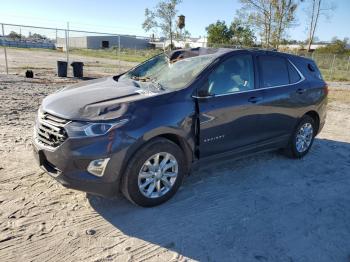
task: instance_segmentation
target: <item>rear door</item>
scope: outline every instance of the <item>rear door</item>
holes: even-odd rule
[[[302,103],[304,93],[307,87],[302,75],[292,62],[285,57],[277,55],[260,55],[258,59],[260,82],[260,86],[264,93],[264,100],[261,104],[261,136],[264,140],[277,139],[288,139],[295,126],[297,119],[298,111]]]
[[[242,52],[234,55],[228,58],[217,66],[208,76],[203,87],[208,90],[208,96],[204,98],[198,98],[198,102],[200,117],[200,151],[202,157],[228,151],[256,143],[260,137],[257,136],[258,124],[258,112],[257,107],[261,102],[263,98],[262,90],[256,90],[256,82],[254,66],[254,59],[251,54]]]

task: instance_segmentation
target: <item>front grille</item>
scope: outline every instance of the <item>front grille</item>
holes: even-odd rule
[[[35,138],[37,142],[49,147],[55,148],[64,142],[67,138],[67,134],[64,127],[69,121],[52,115],[51,114],[39,112],[38,115],[35,131]]]

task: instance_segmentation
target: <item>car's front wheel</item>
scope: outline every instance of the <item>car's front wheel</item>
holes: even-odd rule
[[[175,143],[164,138],[156,138],[141,148],[130,161],[123,178],[122,185],[122,191],[126,198],[138,205],[148,207],[158,205],[168,200],[175,194],[182,182],[184,176],[187,171],[187,167],[186,160],[182,151]]]
[[[306,155],[309,151],[313,143],[315,135],[316,135],[316,127],[315,122],[313,118],[307,115],[305,115],[301,120],[294,131],[291,137],[287,150],[287,154],[292,157],[295,158],[301,158]]]

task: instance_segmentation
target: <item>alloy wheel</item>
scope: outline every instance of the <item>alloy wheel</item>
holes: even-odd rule
[[[138,186],[141,193],[148,198],[158,198],[164,195],[170,191],[174,184],[178,175],[178,163],[176,159],[172,154],[165,152],[161,152],[153,155],[145,161],[140,170],[138,176]]]
[[[302,125],[298,131],[296,137],[296,148],[299,153],[303,153],[304,152],[310,147],[313,137],[314,131],[313,132],[313,127],[311,123],[306,123]]]

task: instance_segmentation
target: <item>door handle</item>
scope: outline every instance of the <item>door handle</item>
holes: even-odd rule
[[[248,100],[248,102],[252,103],[256,103],[262,100],[262,98],[260,97],[250,97]]]
[[[299,94],[303,94],[306,90],[306,89],[299,88],[299,90],[298,88],[296,92]]]

